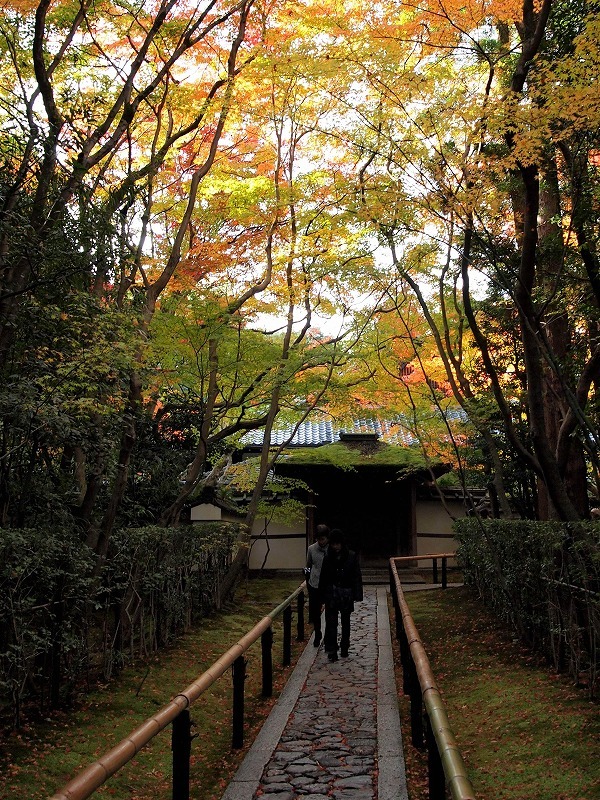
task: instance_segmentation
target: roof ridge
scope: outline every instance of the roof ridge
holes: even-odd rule
[[[298,424],[288,423],[284,426],[272,429],[271,442],[274,446],[284,444],[289,447],[310,446],[318,446],[335,442],[340,440],[340,434],[351,434],[355,433],[378,434],[386,443],[407,446],[417,443],[417,439],[410,431],[407,425],[398,417],[388,419],[375,416],[371,417],[367,416],[343,423],[336,423],[332,420],[305,420]],[[245,447],[262,446],[264,439],[264,429],[259,429],[245,434],[241,441]]]

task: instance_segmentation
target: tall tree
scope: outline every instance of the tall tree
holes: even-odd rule
[[[592,327],[596,327],[593,257],[590,261],[585,249],[577,253],[562,233],[571,227],[573,200],[564,201],[564,170],[554,155],[559,142],[574,141],[583,129],[594,131],[598,108],[587,87],[598,66],[589,41],[596,19],[584,6],[569,9],[570,24],[565,27],[560,5],[526,3],[518,9],[501,4],[475,8],[432,2],[380,24],[377,34],[387,43],[381,60],[373,50],[363,72],[371,103],[361,107],[365,124],[354,126],[356,144],[363,156],[358,176],[362,210],[391,254],[393,265],[416,294],[425,314],[432,312],[433,294],[422,289],[428,278],[442,275],[459,289],[457,308],[469,326],[469,335],[480,351],[488,392],[492,394],[509,443],[525,467],[537,475],[542,489],[538,513],[576,520],[587,513],[582,452],[596,437],[596,423],[584,412],[596,373],[597,353],[593,338],[583,341],[579,332],[591,326],[578,311],[593,302]],[[517,362],[512,374],[505,373],[485,332],[481,299],[487,285],[497,287],[513,308]],[[471,391],[451,343],[440,336],[439,345],[457,399]],[[562,103],[559,111],[549,93],[556,71],[571,102],[580,90],[585,98],[575,117]],[[525,392],[527,424],[524,428],[510,396]],[[584,79],[576,63],[583,57],[591,67]],[[415,268],[415,254],[420,248],[434,257],[416,259],[425,269]],[[568,357],[576,340],[581,361]],[[395,75],[390,65],[401,62],[404,69]],[[441,292],[436,308],[444,309],[445,297]],[[471,404],[470,414],[477,421],[477,407]]]
[[[95,317],[118,312],[134,323],[128,365],[120,364],[129,380],[123,406],[115,409],[123,425],[113,484],[100,525],[90,524],[88,543],[103,553],[124,492],[144,383],[140,372],[147,330],[159,297],[173,277],[189,244],[189,226],[200,184],[213,165],[228,116],[236,76],[252,58],[259,30],[249,22],[253,2],[224,3],[214,2],[183,8],[172,2],[121,8],[119,14],[101,4],[74,7],[44,2],[23,14],[21,6],[9,6],[2,23],[2,43],[7,56],[3,69],[4,118],[13,142],[2,149],[4,189],[0,221],[0,361],[6,386],[22,371],[23,348],[20,340],[38,307],[53,304],[60,320],[64,295],[90,295]],[[89,523],[103,473],[108,469],[106,447],[95,455],[96,464],[81,465],[86,450],[66,435],[63,464],[69,463],[68,450],[78,450],[77,474],[88,478],[76,515]],[[35,397],[29,407],[45,407],[49,402],[43,386],[28,379]],[[43,429],[34,411],[30,425]],[[7,444],[3,459],[9,463],[11,446]],[[98,414],[89,416],[90,425],[98,424]],[[8,491],[4,508],[11,506]]]

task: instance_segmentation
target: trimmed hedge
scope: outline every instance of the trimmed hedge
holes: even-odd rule
[[[220,582],[230,566],[239,526],[210,522],[200,527],[169,529],[154,527],[116,531],[106,561],[99,565],[93,553],[81,543],[78,533],[72,530],[0,529],[0,708],[5,718],[10,712],[14,726],[20,726],[23,701],[41,710],[58,707],[88,680],[107,679],[127,661],[161,648],[190,627],[193,621],[218,607]]]
[[[3,707],[11,708],[15,726],[19,724],[23,698],[35,692],[40,710],[58,705],[64,683],[74,679],[86,660],[86,636],[87,602],[92,592],[93,557],[74,533],[63,530],[53,532],[25,529],[16,530],[2,529],[0,533],[0,700]]]
[[[596,523],[570,523],[500,520],[481,520],[466,518],[455,521],[454,528],[459,545],[457,556],[464,573],[465,582],[475,587],[486,604],[513,627],[527,644],[545,655],[559,672],[567,672],[578,684],[586,686],[590,696],[598,695],[600,632],[600,526]]]

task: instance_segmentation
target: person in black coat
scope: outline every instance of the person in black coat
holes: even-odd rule
[[[354,603],[363,599],[362,575],[357,555],[347,547],[342,532],[337,528],[330,532],[328,552],[323,561],[320,578],[319,589],[325,604],[325,624],[324,647],[330,661],[338,661],[338,616],[341,620],[340,652],[342,657],[348,657],[350,638],[350,616],[354,608]]]

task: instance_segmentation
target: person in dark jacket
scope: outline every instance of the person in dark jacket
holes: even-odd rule
[[[325,604],[325,624],[324,647],[330,661],[338,661],[338,618],[341,618],[341,628],[340,651],[342,657],[347,657],[350,643],[350,616],[354,608],[354,603],[363,599],[362,576],[357,554],[347,548],[342,531],[335,529],[330,532],[328,552],[323,561],[320,578],[319,588]]]

